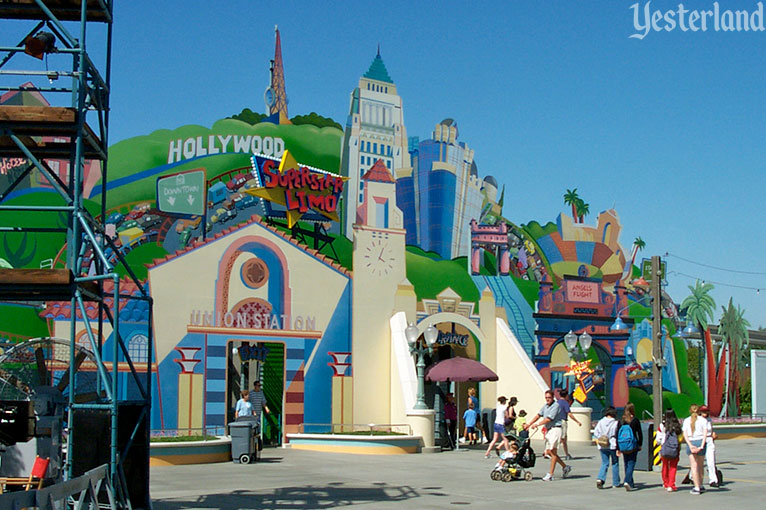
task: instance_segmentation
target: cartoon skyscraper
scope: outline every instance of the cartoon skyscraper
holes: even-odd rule
[[[379,158],[393,175],[398,169],[410,167],[406,130],[404,124],[402,102],[395,85],[389,74],[378,50],[378,52],[366,73],[360,78],[358,87],[351,92],[350,109],[345,130],[341,161],[341,173],[349,178],[343,199],[344,200],[343,234],[352,240],[352,225],[355,220],[355,213],[363,198],[363,185],[361,178]]]

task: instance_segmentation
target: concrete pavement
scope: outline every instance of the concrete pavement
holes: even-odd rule
[[[485,459],[481,450],[412,455],[378,456],[321,453],[278,448],[264,449],[262,462],[252,465],[226,463],[151,468],[151,492],[155,510],[208,509],[242,510],[249,509],[316,509],[346,507],[376,509],[399,508],[435,509],[468,506],[479,509],[522,508],[566,508],[570,509],[615,507],[644,509],[664,505],[693,506],[697,508],[754,508],[766,493],[766,439],[718,441],[718,463],[725,480],[723,488],[710,489],[701,496],[690,496],[687,486],[679,486],[679,492],[667,493],[663,490],[659,472],[636,471],[635,476],[638,489],[627,494],[622,488],[597,490],[594,484],[600,461],[595,447],[582,445],[571,449],[574,456],[572,474],[566,479],[561,479],[559,468],[554,482],[540,481],[550,461],[539,456],[532,481],[494,482],[488,477],[497,458]],[[689,461],[682,456],[678,479],[679,485]],[[536,452],[541,452],[541,442],[532,442]]]

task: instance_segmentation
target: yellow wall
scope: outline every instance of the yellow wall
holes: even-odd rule
[[[292,316],[315,316],[317,330],[322,331],[326,328],[348,281],[348,277],[334,270],[259,223],[253,223],[209,243],[149,269],[149,283],[154,302],[154,320],[157,360],[162,361],[186,334],[192,311],[215,312],[215,286],[222,275],[217,274],[220,260],[231,244],[244,237],[271,243],[281,252],[287,261],[289,272],[287,276]],[[251,254],[237,256],[229,283],[229,310],[242,296],[257,297],[263,289],[247,289],[240,280],[238,268]],[[322,289],[322,299],[317,299],[317,289]]]

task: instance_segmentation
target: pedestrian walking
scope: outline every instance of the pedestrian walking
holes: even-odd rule
[[[266,398],[261,388],[261,382],[257,379],[253,384],[253,389],[250,393],[249,399],[251,404],[252,404],[254,416],[256,416],[256,420],[260,420],[261,412],[264,411],[268,414],[270,414],[270,411],[266,403]]]
[[[610,463],[612,468],[612,487],[618,487],[620,483],[619,462],[617,454],[617,443],[616,438],[617,434],[618,422],[616,419],[616,411],[614,407],[610,406],[604,411],[604,417],[597,424],[593,432],[601,458],[601,465],[596,482],[596,487],[603,490]]]
[[[549,472],[541,479],[544,481],[553,481],[556,464],[562,465],[562,475],[565,479],[571,471],[571,466],[569,466],[558,456],[557,451],[561,437],[561,425],[563,418],[559,405],[555,402],[553,391],[547,390],[545,393],[545,404],[532,421],[525,426],[526,430],[535,429],[542,426],[545,431],[545,454],[550,456],[551,462]],[[541,418],[543,419],[540,424],[535,423]]]
[[[464,412],[463,419],[465,423],[465,444],[475,444],[477,441],[476,425],[478,417],[478,413],[475,411],[473,402],[470,402],[468,409]]]
[[[707,421],[699,415],[699,406],[695,404],[690,406],[690,416],[685,419],[683,423],[682,428],[687,453],[689,457],[694,487],[690,492],[693,495],[700,495],[704,490],[703,483],[703,465],[706,449]]]
[[[664,489],[669,492],[674,492],[677,490],[676,483],[676,477],[677,469],[680,453],[680,443],[679,438],[682,432],[681,426],[676,415],[674,410],[668,409],[665,414],[662,421],[659,425],[656,440],[657,444],[661,445],[660,453],[662,461],[662,477]]]
[[[249,390],[241,390],[241,398],[237,402],[235,408],[235,420],[241,417],[246,417],[253,416],[253,409],[251,404],[249,400]]]
[[[617,445],[618,455],[622,456],[624,465],[624,482],[623,486],[627,492],[635,489],[633,474],[638,454],[641,449],[643,441],[643,436],[639,420],[635,416],[635,408],[632,403],[628,403],[625,408],[623,414],[617,434]]]
[[[709,407],[702,405],[699,410],[700,415],[707,421],[707,428],[705,444],[706,444],[705,462],[707,466],[708,476],[709,482],[711,487],[719,487],[721,481],[719,477],[719,472],[716,467],[715,456],[716,447],[715,444],[716,434],[713,430],[712,421],[710,417]]]
[[[567,437],[568,435],[568,421],[570,417],[580,428],[582,424],[571,411],[571,403],[570,403],[568,390],[564,388],[559,390],[559,395],[560,397],[557,401],[564,417],[561,428],[562,430],[561,444],[563,451],[565,460],[571,460],[572,458],[568,451]]]
[[[501,441],[501,444],[506,451],[509,450],[509,444],[507,439],[505,436],[505,422],[508,417],[508,409],[506,404],[507,400],[505,396],[500,396],[497,401],[496,414],[495,420],[493,426],[493,438],[489,444],[485,454],[485,458],[489,458],[491,451],[498,441]]]
[[[451,449],[455,447],[457,424],[457,407],[455,402],[453,393],[448,393],[446,396],[446,401],[444,405],[444,415],[447,427],[448,445]]]

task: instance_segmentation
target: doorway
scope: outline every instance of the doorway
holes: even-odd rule
[[[259,342],[240,339],[228,339],[227,344],[227,365],[226,392],[227,424],[234,420],[234,410],[242,389],[252,390],[254,381],[260,381],[262,390],[266,399],[266,404],[271,413],[261,413],[261,428],[265,444],[281,445],[284,392],[285,352],[284,342]]]

